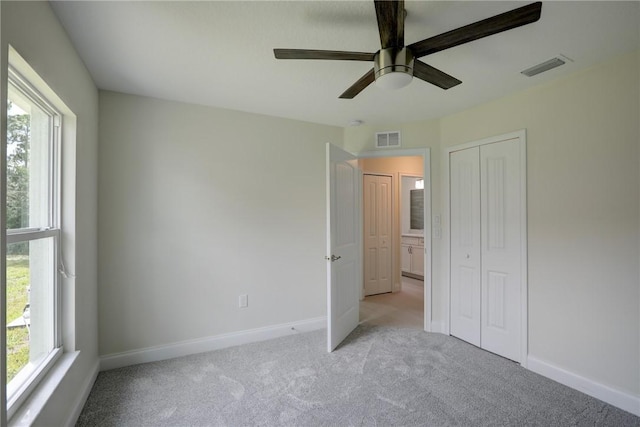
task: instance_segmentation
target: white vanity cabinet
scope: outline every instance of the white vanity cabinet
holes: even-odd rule
[[[406,235],[402,235],[401,242],[401,266],[402,274],[411,277],[423,279],[424,275],[424,237]]]

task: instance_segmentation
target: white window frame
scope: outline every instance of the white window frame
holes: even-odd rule
[[[11,66],[9,66],[8,79],[8,84],[13,86],[24,96],[52,117],[51,124],[49,147],[49,164],[47,173],[49,177],[49,196],[48,223],[46,227],[38,228],[6,229],[6,244],[26,242],[40,239],[53,238],[54,275],[53,280],[54,349],[32,370],[19,372],[7,386],[7,418],[10,419],[15,412],[34,390],[50,369],[63,353],[61,315],[61,280],[60,275],[61,239],[60,220],[61,198],[61,143],[62,139],[61,130],[61,123],[62,113],[51,104],[33,85]]]

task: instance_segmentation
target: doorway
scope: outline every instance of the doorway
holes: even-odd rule
[[[417,328],[430,331],[431,309],[431,252],[430,237],[431,198],[430,165],[429,150],[419,149],[415,150],[398,150],[358,154],[358,163],[363,175],[363,281],[360,306],[360,322],[370,324],[383,324]],[[377,229],[371,218],[367,218],[367,209],[373,206],[371,200],[366,198],[367,187],[376,188],[372,175],[378,177],[385,176],[391,186],[392,245],[389,252],[391,264],[391,287],[379,287],[372,293],[373,286],[368,286],[367,277],[382,277],[381,272],[375,264],[381,253],[371,249],[372,244],[367,235],[375,237]],[[419,202],[420,214],[417,215],[417,200],[414,200],[413,225],[410,220],[410,190],[420,194]],[[412,253],[414,264],[413,275],[410,268],[402,268],[407,262],[403,249]],[[407,238],[415,238],[410,249],[403,244]],[[411,188],[406,185],[410,176]],[[418,180],[420,191],[415,186]]]
[[[326,147],[327,229],[327,324],[327,344],[329,353],[358,325],[359,300],[362,296],[363,285],[362,274],[363,242],[361,234],[363,227],[361,203],[362,172],[357,163],[360,159],[377,158],[420,156],[422,160],[424,181],[424,205],[423,214],[425,247],[423,256],[425,268],[422,296],[425,301],[422,318],[423,330],[430,332],[432,323],[432,294],[431,203],[430,148],[361,153],[357,157],[327,142]],[[347,242],[350,254],[355,251],[354,255],[343,259],[342,250]],[[358,288],[361,294],[359,299]]]

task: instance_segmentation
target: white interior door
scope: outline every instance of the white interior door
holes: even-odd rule
[[[392,178],[388,176],[366,174],[364,179],[364,287],[366,296],[383,293],[392,292],[392,186]]]
[[[333,351],[359,323],[359,295],[362,281],[360,247],[361,238],[360,227],[360,190],[361,176],[356,157],[328,143],[326,150],[327,180],[327,244],[328,342],[328,352]]]
[[[481,146],[480,150],[481,178],[480,176],[482,198],[480,215],[481,219],[482,251],[482,326],[481,330],[482,348],[516,361],[520,360],[521,267],[521,227],[525,227],[521,222],[521,182],[523,175],[520,165],[520,142],[516,139]]]
[[[479,147],[468,149],[450,153],[450,275],[451,279],[450,298],[450,334],[478,346],[481,345],[481,325],[480,321],[481,309],[481,241],[480,216]]]

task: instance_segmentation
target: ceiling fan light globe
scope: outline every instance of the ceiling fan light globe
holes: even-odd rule
[[[400,71],[393,72],[389,72],[381,75],[377,77],[375,82],[376,86],[386,90],[396,90],[404,87],[410,84],[412,80],[413,76],[408,73]]]
[[[410,83],[413,77],[413,72],[414,58],[412,52],[406,48],[396,49],[398,48],[386,48],[377,52],[374,58],[374,64],[375,82],[378,87],[390,90],[396,90],[406,86]]]

